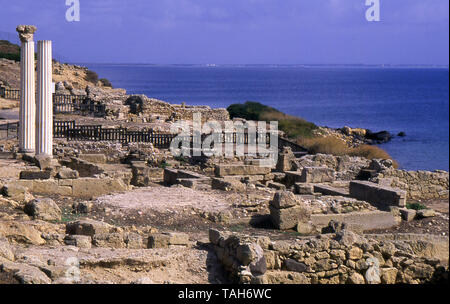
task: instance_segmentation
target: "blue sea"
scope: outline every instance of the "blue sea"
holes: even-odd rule
[[[89,68],[97,72],[101,78],[108,78],[116,88],[125,88],[131,94],[142,94],[173,103],[185,102],[191,105],[208,105],[212,107],[226,107],[234,103],[242,103],[246,101],[257,101],[289,114],[301,117],[318,125],[336,128],[345,126],[365,128],[375,131],[386,130],[395,134],[402,131],[408,136],[402,138],[396,137],[390,142],[380,146],[400,163],[401,168],[409,170],[449,170],[449,68],[370,67],[356,66],[352,67],[300,66],[202,66],[188,65],[182,66],[166,65],[122,65],[86,64]]]

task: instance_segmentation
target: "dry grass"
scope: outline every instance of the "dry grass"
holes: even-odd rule
[[[394,167],[398,169],[398,164],[387,152],[380,148],[376,146],[366,145],[361,145],[357,147],[353,148],[348,146],[345,142],[337,138],[332,136],[326,137],[305,138],[297,140],[299,143],[309,149],[310,152],[314,154],[320,153],[325,154],[331,154],[337,156],[347,155],[352,156],[356,156],[363,157],[369,159],[390,159],[394,161]]]

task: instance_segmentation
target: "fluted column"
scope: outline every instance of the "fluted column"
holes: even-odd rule
[[[21,50],[20,77],[21,81],[20,94],[19,122],[20,126],[19,131],[19,151],[23,153],[33,153],[35,149],[35,72],[34,45],[33,36],[36,30],[36,26],[24,25],[19,25],[16,30],[19,34],[19,37],[21,41]]]
[[[53,138],[53,121],[52,78],[52,41],[38,41],[37,45],[38,53],[38,57],[37,76],[38,80],[37,97],[36,128],[36,155],[43,155],[52,156]]]

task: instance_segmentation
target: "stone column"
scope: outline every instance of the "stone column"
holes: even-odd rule
[[[52,156],[53,140],[53,114],[52,81],[52,41],[38,41],[37,45],[38,53],[37,80],[38,87],[37,90],[37,101],[36,124],[36,155],[43,155]]]
[[[35,72],[34,45],[33,36],[36,30],[37,30],[35,26],[27,25],[19,25],[16,30],[19,34],[19,37],[21,41],[21,59],[20,68],[21,72],[20,76],[21,80],[20,92],[21,96],[20,98],[19,121],[19,151],[22,153],[33,153],[35,150]]]

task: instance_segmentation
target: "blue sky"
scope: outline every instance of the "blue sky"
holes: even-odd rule
[[[34,24],[39,28],[35,38],[53,40],[55,52],[72,62],[139,63],[165,63],[282,64],[440,64],[449,65],[449,0],[381,0],[381,22],[367,22],[365,18],[365,0],[94,0],[81,0],[81,22],[67,22],[65,18],[67,7],[64,0],[0,0],[0,39],[14,32],[17,24]]]

